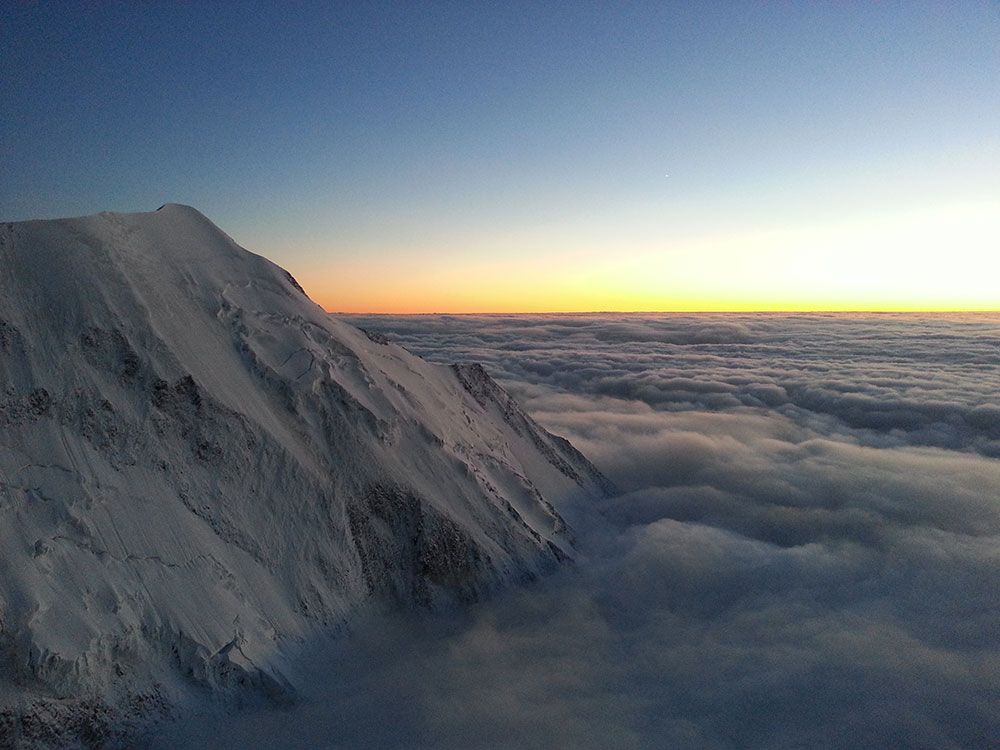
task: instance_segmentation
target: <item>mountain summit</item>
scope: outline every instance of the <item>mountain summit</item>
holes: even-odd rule
[[[142,721],[192,689],[288,697],[295,676],[283,674],[283,656],[311,634],[343,623],[362,607],[471,601],[508,582],[535,577],[573,554],[565,525],[553,504],[574,494],[603,492],[607,482],[580,453],[537,426],[478,365],[437,366],[332,317],[312,302],[286,271],[242,248],[193,208],[169,204],[154,212],[8,224],[0,226],[0,639],[0,695],[16,697],[0,708],[0,740],[72,742],[82,733],[111,738],[121,735],[121,717]]]

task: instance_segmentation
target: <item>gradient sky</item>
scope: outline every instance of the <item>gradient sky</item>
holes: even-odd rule
[[[725,309],[1000,309],[1000,3],[952,2],[488,3],[5,3],[0,13],[0,219],[11,220],[152,209],[167,201],[194,205],[246,247],[289,269],[318,302],[331,311],[408,312]]]

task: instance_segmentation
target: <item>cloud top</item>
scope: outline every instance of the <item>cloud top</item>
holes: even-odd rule
[[[595,507],[564,509],[577,520],[582,556],[576,567],[460,614],[398,618],[361,628],[326,654],[324,668],[337,679],[313,683],[314,700],[288,714],[255,715],[272,732],[303,738],[301,748],[333,740],[360,747],[776,748],[799,747],[986,748],[1000,736],[1000,554],[1000,406],[1000,316],[841,315],[609,316],[367,318],[360,322],[437,361],[480,360],[549,428],[570,438],[621,486],[625,493]]]

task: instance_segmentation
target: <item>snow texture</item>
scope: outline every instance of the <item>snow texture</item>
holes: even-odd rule
[[[289,653],[367,608],[410,606],[438,607],[480,598],[505,584],[538,576],[573,555],[572,541],[556,507],[570,497],[607,492],[607,480],[569,444],[537,426],[478,365],[434,366],[386,340],[332,318],[308,299],[289,273],[240,247],[193,208],[169,204],[154,212],[6,224],[0,232],[0,745],[109,747],[133,742],[142,726],[168,714],[196,694],[220,700],[294,700],[295,674],[287,674]]]

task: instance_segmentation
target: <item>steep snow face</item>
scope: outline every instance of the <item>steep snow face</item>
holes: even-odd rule
[[[507,581],[538,575],[572,552],[565,527],[553,504],[573,493],[602,491],[604,478],[566,442],[543,431],[478,366],[435,366],[331,317],[310,301],[287,272],[241,248],[193,208],[169,204],[156,212],[10,224],[0,227],[0,642],[4,678],[18,690],[58,697],[161,691],[195,682],[218,690],[251,686],[279,695],[289,687],[280,671],[283,646],[300,641],[316,627],[340,623],[367,600],[403,603],[472,599]]]

